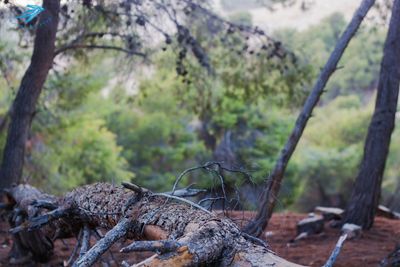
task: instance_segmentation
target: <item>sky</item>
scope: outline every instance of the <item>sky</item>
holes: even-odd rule
[[[350,19],[362,0],[312,0],[313,3],[311,7],[308,11],[301,11],[300,5],[302,1],[298,0],[295,6],[288,8],[277,8],[277,11],[272,12],[265,8],[252,9],[246,10],[252,14],[253,22],[255,25],[259,26],[265,30],[275,30],[279,28],[288,27],[295,28],[301,30],[305,29],[312,25],[318,24],[319,21],[335,12],[340,12],[344,14],[347,19]],[[218,4],[219,0],[214,0],[219,11],[223,13],[220,5]],[[241,1],[246,2],[246,0]]]

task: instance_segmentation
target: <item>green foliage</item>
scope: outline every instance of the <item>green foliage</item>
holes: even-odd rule
[[[32,126],[31,150],[28,150],[28,162],[25,167],[24,176],[31,177],[33,183],[41,186],[51,192],[61,192],[72,189],[77,186],[98,181],[105,181],[119,183],[123,180],[130,180],[134,175],[127,170],[127,162],[121,155],[122,148],[116,145],[116,135],[108,130],[101,113],[93,112],[92,100],[98,104],[106,101],[98,97],[102,88],[106,85],[107,77],[102,70],[91,65],[90,72],[84,64],[82,69],[76,66],[75,70],[59,74],[54,74],[49,77],[40,101],[39,112]]]
[[[361,96],[373,88],[376,84],[379,71],[383,44],[385,37],[385,30],[381,29],[373,29],[365,27],[359,31],[350,43],[338,65],[340,67],[334,74],[330,80],[326,88],[327,93],[324,97],[325,100],[332,99],[338,95],[357,93]],[[298,53],[304,61],[308,62],[314,66],[313,75],[315,79],[318,74],[319,69],[323,67],[334,47],[340,35],[346,26],[346,22],[342,14],[336,13],[320,22],[321,23],[302,32],[298,32],[289,29],[280,31],[275,34],[292,49]]]
[[[363,106],[358,96],[354,95],[349,96],[342,96],[338,97],[327,105],[316,110],[315,115],[311,120],[305,132],[305,137],[304,142],[311,143],[318,146],[330,148],[335,148],[342,149],[347,148],[350,144],[361,143],[364,141],[368,126],[370,117],[372,113],[372,103],[368,106]]]
[[[177,79],[172,71],[161,67],[156,75],[142,81],[139,96],[140,110],[127,113],[119,113],[119,118],[126,116],[128,121],[121,122],[118,129],[113,125],[121,119],[110,119],[112,130],[122,137],[118,144],[129,150],[137,151],[125,157],[129,158],[140,159],[140,163],[129,160],[131,166],[141,166],[132,170],[137,176],[138,182],[144,183],[152,188],[156,187],[168,190],[179,172],[190,167],[201,165],[213,159],[212,154],[216,152],[205,149],[204,141],[199,134],[201,124],[207,117],[208,132],[215,137],[218,145],[222,144],[227,133],[231,136],[230,143],[230,149],[234,152],[236,160],[234,165],[251,173],[253,182],[258,184],[263,183],[269,172],[273,167],[275,160],[289,133],[294,121],[294,117],[289,110],[278,108],[273,100],[265,99],[261,97],[253,102],[248,101],[245,97],[231,97],[224,89],[224,83],[215,81],[214,85],[210,80],[195,80],[204,84],[203,90],[195,90],[195,85],[185,86]],[[199,171],[186,176],[181,186],[193,183],[200,187],[207,188],[216,188],[220,183],[218,177]],[[246,177],[237,174],[232,175],[225,173],[225,184],[229,189],[240,188],[249,183]],[[159,157],[154,151],[154,147],[158,148],[161,144],[170,147],[168,151],[169,157],[163,154],[162,161],[156,161]],[[177,142],[172,144],[166,141],[168,136],[163,132],[171,128],[170,124],[174,125],[173,129]],[[286,207],[294,201],[295,195],[287,193],[283,195],[282,201]],[[182,146],[186,151],[189,144],[193,147],[191,153],[187,153],[184,157],[174,157]],[[296,184],[289,178],[284,186],[286,192],[296,190]],[[182,137],[185,131],[187,136],[189,131],[191,138],[191,143],[183,143]],[[148,120],[149,129],[143,127],[146,116]],[[255,206],[242,202],[247,208]],[[209,90],[206,86],[214,86],[215,90]],[[179,122],[183,122],[183,125],[177,124],[177,118],[181,118]],[[159,125],[165,130],[158,129]],[[288,171],[293,172],[293,167]],[[223,160],[225,164],[230,164]]]
[[[338,97],[326,106],[318,108],[308,124],[298,148],[295,152],[293,163],[297,167],[297,171],[293,178],[301,183],[304,190],[301,197],[298,201],[298,206],[303,210],[311,207],[313,203],[323,203],[340,194],[343,202],[349,195],[351,187],[350,186],[357,173],[359,163],[361,159],[363,150],[363,145],[367,131],[372,109],[372,105],[364,106],[356,95]]]
[[[155,55],[151,66],[139,65],[143,72],[134,70],[139,86],[132,91],[122,79],[125,75],[110,66],[110,58],[103,53],[92,53],[90,59],[84,52],[75,54],[74,62],[63,71],[53,72],[46,83],[34,121],[28,144],[24,177],[50,192],[61,192],[83,184],[98,181],[108,181],[118,183],[123,180],[133,180],[141,185],[157,191],[169,191],[175,179],[183,170],[214,160],[219,152],[225,164],[231,164],[251,173],[256,187],[262,184],[271,170],[294,124],[298,112],[313,81],[328,57],[346,23],[342,15],[334,14],[321,23],[303,32],[288,29],[275,33],[274,38],[283,40],[284,47],[295,51],[298,57],[296,62],[289,56],[280,60],[267,58],[269,50],[255,50],[233,32],[229,35],[230,46],[220,38],[213,38],[211,25],[201,27],[193,23],[191,31],[208,53],[213,70],[203,69],[193,55],[184,63],[189,73],[178,76],[175,69],[176,47]],[[340,194],[345,201],[351,188],[351,184],[357,173],[372,109],[374,85],[377,79],[384,37],[383,29],[372,33],[365,27],[352,41],[339,65],[344,67],[336,72],[327,87],[327,91],[309,123],[286,173],[279,199],[282,209],[293,205],[304,210],[327,201]],[[400,132],[397,128],[394,133],[383,186],[385,197],[392,193],[398,182],[399,143]],[[187,175],[180,186],[196,183],[198,187],[215,188],[220,184],[219,178],[200,171]],[[4,80],[0,78],[0,120],[7,111],[13,97],[13,92]],[[235,189],[247,186],[251,183],[240,175],[226,174],[225,184],[231,195]],[[0,42],[0,56],[8,55],[7,60],[0,60],[0,67],[4,67],[4,62],[27,60],[25,53],[7,54],[11,47]],[[240,24],[252,25],[250,13],[239,12],[232,15],[230,19]],[[109,22],[99,17],[91,24],[89,10],[84,19],[95,31]],[[21,69],[7,67],[13,87],[17,87]],[[245,1],[222,1],[236,10]],[[3,131],[0,136],[0,145],[4,145],[5,135]],[[251,0],[245,4],[259,6],[260,2]],[[208,138],[215,142],[214,146],[207,145]],[[234,155],[231,161],[226,150]],[[189,48],[185,53],[193,53]]]
[[[137,183],[149,188],[159,190],[169,190],[180,171],[198,164],[205,158],[206,152],[203,144],[197,140],[191,116],[180,108],[172,90],[176,84],[176,80],[171,76],[157,75],[155,79],[144,80],[141,84],[141,92],[147,92],[134,102],[127,101],[119,103],[119,107],[107,116],[108,126],[117,136],[118,145],[124,148],[122,154],[129,164],[130,170],[136,174]]]
[[[124,159],[119,156],[122,149],[115,144],[115,135],[106,128],[104,122],[98,119],[94,119],[89,117],[82,117],[74,123],[57,127],[57,131],[45,132],[35,136],[35,146],[31,154],[29,164],[27,164],[25,174],[33,177],[34,183],[51,192],[61,192],[72,189],[77,186],[100,181],[105,181],[119,183],[123,180],[129,180],[132,176],[131,172],[126,171],[126,163]]]
[[[15,88],[19,85],[18,77],[19,73],[21,70],[20,66],[26,54],[19,49],[15,49],[15,44],[6,38],[1,38],[0,41],[0,149],[4,147],[6,139],[7,128],[9,119],[9,109],[16,92]],[[0,162],[3,156],[0,152]]]

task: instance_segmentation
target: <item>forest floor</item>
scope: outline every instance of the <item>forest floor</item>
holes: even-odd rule
[[[296,225],[298,221],[306,217],[308,215],[289,212],[274,214],[267,231],[264,232],[263,239],[267,239],[269,244],[278,255],[293,262],[309,266],[322,266],[331,253],[340,234],[340,229],[333,229],[326,225],[323,233],[303,239],[294,243],[290,243],[290,240],[294,239],[296,235]],[[380,261],[392,251],[396,244],[400,242],[400,220],[394,220],[378,217],[375,221],[374,227],[369,231],[364,231],[360,239],[346,241],[335,266],[338,267],[357,267],[378,266]],[[63,262],[67,260],[76,242],[76,239],[66,239],[63,244],[59,239],[55,244],[55,253],[50,263],[36,266],[63,266]],[[6,232],[8,226],[5,222],[0,222],[0,266],[9,266],[7,255],[11,247],[11,241],[10,237]],[[128,263],[134,263],[151,255],[142,253],[135,254],[131,253],[128,257],[117,252],[122,245],[117,243],[113,249],[115,257],[119,263],[124,259],[129,258]],[[250,219],[254,214],[250,212],[235,212],[232,216],[239,224]]]

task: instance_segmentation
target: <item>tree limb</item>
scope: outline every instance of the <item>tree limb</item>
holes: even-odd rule
[[[71,44],[60,48],[55,51],[54,56],[56,56],[68,50],[83,49],[98,49],[109,50],[113,50],[126,53],[130,55],[133,55],[142,57],[146,57],[147,56],[143,53],[131,50],[116,46],[104,45],[97,45],[77,44]]]
[[[84,256],[74,263],[73,267],[88,267],[93,265],[101,256],[103,254],[117,241],[121,238],[126,235],[132,225],[132,221],[127,218],[124,218],[111,230],[87,252]]]

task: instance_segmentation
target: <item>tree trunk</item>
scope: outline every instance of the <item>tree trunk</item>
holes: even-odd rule
[[[0,188],[8,187],[14,182],[18,182],[22,176],[25,150],[25,145],[35,111],[36,104],[49,71],[52,66],[54,56],[56,35],[60,2],[59,0],[43,0],[43,7],[45,10],[39,15],[40,17],[38,24],[51,17],[51,21],[37,28],[32,57],[31,62],[22,79],[18,92],[14,101],[11,116],[11,122],[8,129],[8,133],[6,143],[3,154],[3,159],[0,170]]]
[[[336,69],[337,65],[350,41],[358,29],[365,16],[373,5],[376,0],[363,0],[360,6],[353,16],[351,21],[337,43],[334,50],[330,56],[326,64],[322,70],[315,85],[305,103],[301,112],[298,117],[294,128],[286,143],[284,148],[281,152],[279,157],[272,172],[268,178],[263,192],[261,196],[260,205],[255,219],[246,226],[245,231],[249,233],[257,236],[261,234],[263,229],[267,226],[270,219],[276,202],[287,165],[300,139],[314,108],[317,104],[330,77]]]
[[[86,231],[86,240],[90,240],[90,235],[87,231],[93,231],[99,228],[107,230],[106,235],[88,250],[88,242],[81,241],[80,255],[76,259],[73,266],[91,266],[96,263],[103,254],[109,250],[112,244],[124,237],[136,240],[129,246],[122,248],[120,252],[125,253],[136,251],[151,251],[157,254],[134,266],[265,266],[288,267],[301,266],[289,262],[279,257],[269,250],[264,242],[241,232],[237,225],[227,218],[222,217],[206,210],[198,209],[194,206],[178,203],[166,194],[158,194],[136,187],[125,188],[104,183],[99,183],[80,187],[58,199],[44,194],[36,194],[37,190],[27,185],[20,185],[8,190],[6,206],[9,210],[22,210],[28,213],[29,218],[10,231],[20,236],[34,232],[38,234],[35,245],[31,242],[23,242],[24,248],[28,250],[34,255],[42,256],[43,252],[40,248],[46,248],[45,240],[54,240],[61,237],[77,235],[78,231]],[[41,208],[51,209],[47,213],[42,209],[41,213],[36,211]]]
[[[346,222],[356,224],[363,227],[364,229],[368,229],[372,227],[374,218],[380,195],[380,190],[387,157],[389,150],[391,135],[394,129],[398,98],[400,79],[400,0],[395,0],[393,6],[391,19],[388,33],[384,48],[384,53],[381,66],[375,110],[369,127],[367,137],[364,148],[364,154],[358,175],[356,179],[351,198],[346,213]]]

